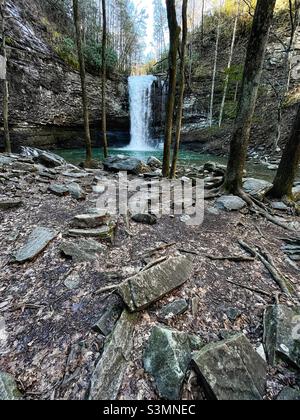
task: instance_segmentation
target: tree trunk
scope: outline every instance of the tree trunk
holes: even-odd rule
[[[181,132],[182,120],[184,99],[185,85],[185,71],[186,51],[187,37],[188,33],[187,20],[187,12],[188,0],[183,0],[182,7],[182,34],[181,51],[180,74],[180,79],[179,96],[177,114],[175,143],[174,148],[172,165],[171,172],[171,178],[175,178],[176,172],[177,162],[179,153]]]
[[[234,50],[236,37],[239,14],[237,13],[234,24],[232,39],[231,47],[230,51],[228,64],[227,69],[228,69],[228,73],[226,76],[222,101],[221,106],[219,120],[219,127],[221,127],[223,119],[225,105],[228,88],[229,82],[229,73],[231,66],[232,63]]]
[[[202,4],[201,17],[201,47],[203,50],[204,44],[204,22],[205,6],[205,0],[202,0]]]
[[[11,153],[11,146],[9,128],[9,87],[7,77],[7,69],[6,67],[5,78],[3,81],[3,117],[4,139],[4,149],[6,153]],[[0,3],[1,24],[2,40],[2,47],[4,62],[7,68],[7,61],[6,38],[5,17],[6,1],[2,0]]]
[[[80,70],[81,86],[82,92],[82,99],[83,113],[85,134],[86,152],[86,160],[85,164],[87,167],[91,165],[92,157],[91,137],[90,134],[89,119],[88,104],[86,82],[86,77],[84,55],[82,45],[82,34],[79,9],[78,0],[73,0],[73,11],[76,34],[77,47],[78,55]]]
[[[221,16],[219,16],[218,26],[217,31],[217,36],[215,48],[215,55],[213,72],[212,81],[211,98],[210,103],[209,122],[210,127],[212,127],[213,123],[213,113],[214,97],[215,85],[217,69],[218,56],[219,44],[221,29]]]
[[[231,140],[229,160],[225,182],[225,188],[229,193],[238,194],[242,186],[243,171],[245,166],[252,122],[254,114],[263,67],[266,50],[275,7],[276,0],[258,0],[256,7],[252,29],[248,46],[241,91],[233,135]]]
[[[298,169],[300,161],[300,105],[299,103],[297,113],[291,135],[284,150],[282,158],[279,167],[278,171],[275,178],[273,187],[268,195],[274,198],[281,198],[285,196],[292,198],[292,191],[293,185]]]
[[[107,132],[106,109],[106,83],[107,61],[106,53],[107,47],[107,33],[106,10],[106,1],[102,0],[103,25],[103,29],[102,50],[102,122],[103,144],[103,149],[104,157],[107,158],[108,156],[108,151]]]
[[[176,0],[166,0],[168,20],[169,32],[170,36],[169,59],[169,87],[167,105],[166,118],[165,137],[164,146],[163,169],[163,177],[169,177],[170,173],[170,159],[172,139],[173,125],[173,117],[175,105],[176,87],[177,65],[177,53],[179,45],[180,29],[178,25],[176,13]]]

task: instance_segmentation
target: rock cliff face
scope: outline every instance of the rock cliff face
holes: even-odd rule
[[[7,7],[9,26],[8,35],[8,73],[10,89],[10,105],[9,109],[13,148],[26,144],[48,147],[57,146],[66,147],[77,146],[83,143],[83,129],[80,79],[79,74],[64,63],[56,54],[48,40],[47,29],[43,23],[44,11],[37,0],[7,0]],[[108,126],[112,132],[127,131],[129,126],[126,80],[108,80],[108,96],[107,100]],[[87,80],[90,109],[90,119],[94,141],[99,140],[99,130],[101,119],[101,79],[87,74]],[[0,122],[2,117],[0,109]],[[0,134],[1,145],[3,143]]]

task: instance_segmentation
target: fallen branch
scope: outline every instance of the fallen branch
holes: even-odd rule
[[[118,288],[122,283],[121,283],[117,285],[110,285],[99,289],[92,294],[97,295],[98,295],[103,293],[117,290]]]
[[[257,251],[246,243],[240,239],[239,243],[242,248],[249,253],[254,257],[259,259],[263,263],[270,273],[279,287],[281,288],[282,292],[291,297],[291,291],[289,291],[294,289],[293,288],[290,281],[276,268],[271,256],[261,250]]]
[[[255,258],[251,257],[246,257],[241,255],[225,256],[220,256],[206,255],[206,257],[212,260],[218,261],[222,261],[227,260],[237,262],[251,262],[255,261]]]
[[[249,286],[239,284],[239,283],[234,282],[230,280],[225,280],[229,283],[242,288],[253,292],[267,296],[271,298],[274,297],[269,293],[267,292],[257,288],[253,288]]]
[[[165,257],[162,257],[156,260],[151,262],[145,266],[145,267],[141,269],[141,273],[142,272],[146,271],[155,266],[163,262],[168,259],[168,256],[163,256]]]
[[[143,258],[150,256],[156,253],[157,252],[162,251],[175,245],[176,245],[176,242],[172,242],[172,243],[165,244],[153,249],[146,252],[143,256]]]

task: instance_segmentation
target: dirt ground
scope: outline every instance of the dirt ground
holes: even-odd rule
[[[158,399],[152,379],[143,369],[142,354],[152,326],[159,322],[158,311],[167,303],[177,298],[193,299],[194,305],[184,314],[168,321],[168,325],[182,331],[188,331],[199,335],[205,342],[218,341],[224,331],[243,331],[255,347],[262,342],[263,331],[262,322],[264,310],[268,304],[274,303],[274,297],[280,290],[260,261],[245,262],[213,261],[206,255],[220,256],[244,253],[236,241],[244,239],[251,245],[259,245],[273,256],[275,263],[292,281],[299,296],[300,292],[299,270],[288,263],[282,250],[283,238],[294,235],[260,217],[255,217],[246,210],[231,213],[223,212],[215,216],[206,210],[213,205],[213,200],[207,201],[203,226],[189,227],[178,218],[164,217],[154,226],[143,225],[130,221],[129,230],[124,221],[119,222],[114,243],[103,242],[106,248],[95,261],[77,264],[61,255],[59,247],[66,239],[64,235],[68,229],[72,218],[92,207],[94,197],[89,184],[89,179],[85,179],[87,197],[86,201],[78,201],[68,197],[56,197],[48,192],[49,182],[32,173],[2,181],[0,185],[0,198],[22,198],[24,207],[0,213],[0,319],[4,319],[5,329],[0,338],[0,370],[11,373],[16,379],[25,399],[83,399],[87,396],[91,374],[104,346],[104,337],[92,331],[92,327],[98,319],[101,312],[116,297],[110,293],[95,296],[95,291],[104,286],[118,283],[138,272],[148,261],[147,252],[163,245],[170,244],[164,250],[150,253],[152,259],[181,252],[190,252],[194,259],[194,272],[189,281],[181,287],[140,314],[140,319],[134,337],[134,350],[118,399]],[[38,226],[54,228],[59,234],[35,260],[24,264],[11,263],[11,254],[23,245],[31,231]],[[299,376],[284,365],[269,370],[267,399],[274,399],[285,385],[293,385],[300,380]],[[69,274],[78,274],[80,278],[80,287],[72,291],[66,288],[64,281]],[[225,310],[234,307],[242,314],[232,323],[225,314]],[[268,294],[257,293],[228,282],[228,280],[252,288],[260,289]],[[295,305],[294,301],[281,296],[280,301],[289,305]],[[186,388],[183,398],[196,398]]]

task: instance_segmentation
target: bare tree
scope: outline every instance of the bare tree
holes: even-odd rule
[[[182,5],[182,31],[181,52],[179,84],[179,97],[177,111],[176,130],[175,143],[174,148],[172,165],[171,172],[171,178],[174,178],[176,174],[176,169],[179,151],[180,145],[181,132],[182,120],[185,86],[185,71],[186,53],[187,37],[188,33],[187,20],[187,12],[188,0],[183,0]]]
[[[286,146],[280,163],[279,168],[274,181],[273,187],[269,193],[269,196],[276,198],[282,198],[284,197],[293,198],[292,190],[294,181],[297,173],[300,161],[300,105],[299,103],[297,113],[292,131],[289,139]]]
[[[213,71],[212,78],[211,98],[210,101],[209,122],[210,127],[212,127],[213,123],[213,112],[214,100],[215,86],[217,70],[218,56],[219,49],[219,45],[221,30],[221,16],[219,15],[218,19],[217,34],[215,48],[215,54]]]
[[[4,148],[6,153],[11,153],[11,145],[9,129],[9,87],[7,77],[7,69],[6,67],[3,83],[3,116],[4,138]],[[4,66],[7,67],[7,59],[6,38],[6,24],[5,26],[6,21],[5,16],[6,4],[6,0],[0,0],[0,8],[1,22],[2,44],[2,49],[4,62]]]
[[[106,56],[107,52],[107,29],[106,6],[106,0],[102,0],[102,15],[103,27],[102,50],[102,123],[103,145],[103,149],[104,157],[107,158],[108,156],[107,127],[106,112],[106,86],[107,60]]]
[[[170,160],[172,139],[173,127],[173,117],[175,105],[176,86],[177,66],[177,53],[179,46],[180,33],[181,29],[178,24],[176,13],[176,0],[166,0],[166,1],[170,41],[169,52],[169,85],[167,105],[166,116],[165,138],[164,145],[163,170],[163,177],[169,177],[170,173]]]
[[[229,59],[227,67],[228,72],[227,73],[225,80],[224,88],[219,118],[219,126],[220,128],[222,124],[225,105],[228,88],[229,82],[229,72],[231,68],[233,57],[236,38],[237,28],[239,16],[239,1],[238,3],[238,10],[235,18],[233,30],[231,46],[229,55]]]
[[[258,0],[256,7],[249,43],[248,45],[241,92],[234,129],[231,141],[229,159],[224,187],[230,193],[237,194],[241,194],[243,173],[245,165],[250,134],[258,93],[259,86],[261,79],[263,67],[269,35],[273,17],[276,0]]]
[[[86,82],[86,77],[84,56],[82,44],[82,34],[80,14],[79,9],[78,0],[73,0],[73,9],[74,21],[76,32],[76,36],[78,56],[80,68],[81,87],[82,93],[82,99],[83,113],[85,134],[86,152],[86,160],[85,164],[87,167],[91,166],[92,158],[91,136],[90,135],[89,119],[88,104]]]

